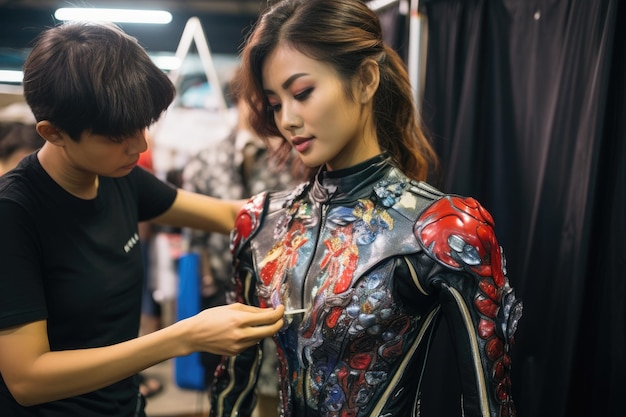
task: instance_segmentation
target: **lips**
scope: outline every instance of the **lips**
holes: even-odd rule
[[[311,146],[313,139],[312,137],[295,137],[291,139],[292,146],[293,146],[295,150],[301,153],[306,151]]]
[[[125,169],[131,169],[135,167],[138,163],[138,160],[137,160],[132,163],[123,167]]]

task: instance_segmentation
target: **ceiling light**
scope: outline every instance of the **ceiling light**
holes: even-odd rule
[[[0,70],[0,82],[17,83],[21,83],[23,80],[23,72],[18,70]]]
[[[181,67],[181,63],[180,59],[174,56],[151,56],[154,63],[162,70],[167,71],[177,70]]]
[[[83,21],[103,21],[123,23],[139,23],[166,24],[172,21],[172,14],[166,11],[156,10],[109,9],[93,8],[61,8],[56,10],[54,15],[56,19],[62,20]]]
[[[400,2],[397,0],[371,0],[366,4],[374,11],[378,11],[383,9],[391,5]]]

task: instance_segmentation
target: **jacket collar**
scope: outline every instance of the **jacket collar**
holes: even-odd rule
[[[376,183],[384,177],[392,167],[390,157],[384,153],[376,156],[351,167],[339,170],[332,171],[328,171],[322,168],[317,174],[311,188],[310,195],[313,200],[318,203],[323,203],[327,202],[332,198],[334,202],[339,203],[347,202],[370,196],[372,192],[372,185]]]

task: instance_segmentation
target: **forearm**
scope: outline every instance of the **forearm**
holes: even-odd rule
[[[195,316],[179,321],[168,327],[139,338],[105,347],[50,352],[45,321],[39,321],[0,331],[0,370],[8,388],[18,403],[28,406],[86,393],[121,380],[164,360],[201,351],[222,355],[234,355],[276,333],[283,325],[284,308],[280,306],[275,309],[260,309],[236,303],[203,310]]]
[[[37,357],[17,381],[11,379],[10,391],[19,403],[29,406],[87,393],[114,383],[130,376],[153,365],[173,357],[190,353],[189,348],[184,347],[182,333],[177,325],[166,328],[136,339],[110,346],[97,348],[46,352]]]

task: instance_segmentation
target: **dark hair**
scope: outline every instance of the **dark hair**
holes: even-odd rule
[[[37,132],[34,124],[27,124],[19,122],[2,122],[0,125],[0,161],[6,161],[17,152],[21,150],[37,150],[46,142],[39,135]]]
[[[225,95],[230,103],[234,106],[238,106],[237,105],[244,94],[243,93],[241,83],[241,68],[237,67],[234,71],[226,87],[226,93]]]
[[[135,38],[128,35],[115,25],[103,23],[73,22],[62,24],[46,30],[39,35],[24,65],[24,95],[37,121],[48,120],[77,141],[83,131],[88,130],[95,134],[107,135],[117,142],[153,124],[167,108],[175,97],[175,88],[167,76],[154,64]]]
[[[347,89],[347,81],[357,74],[364,61],[371,59],[378,63],[380,71],[380,83],[374,98],[374,116],[379,144],[391,157],[395,165],[411,178],[425,180],[430,172],[434,172],[438,163],[437,156],[421,128],[405,64],[395,50],[384,44],[378,16],[360,0],[284,0],[265,10],[249,35],[242,51],[242,85],[252,109],[251,124],[262,138],[281,136],[269,107],[262,84],[262,69],[265,59],[279,44],[292,46],[311,58],[331,64],[344,80]],[[284,149],[284,157],[290,149]],[[290,147],[285,141],[284,148]]]

